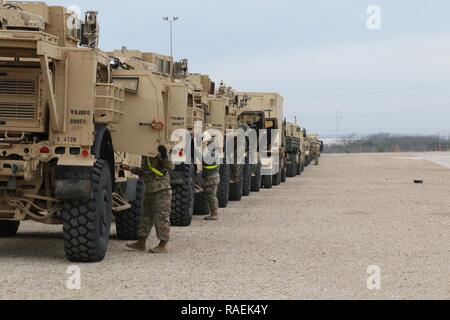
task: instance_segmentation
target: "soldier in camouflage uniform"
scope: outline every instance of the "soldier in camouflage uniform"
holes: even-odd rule
[[[140,221],[138,241],[131,244],[127,244],[127,247],[135,250],[146,251],[146,242],[153,226],[155,226],[156,234],[160,242],[156,248],[150,249],[150,253],[167,253],[167,246],[170,236],[170,223],[171,203],[172,193],[171,189],[169,171],[174,169],[174,165],[169,156],[167,149],[163,146],[158,147],[159,154],[156,158],[143,157],[141,168],[131,168],[130,171],[134,174],[138,175],[143,178],[146,186],[146,192],[144,202],[144,207]]]
[[[212,159],[212,164],[207,164],[204,160],[203,163],[202,177],[203,179],[203,190],[205,194],[206,200],[209,206],[210,210],[210,215],[203,220],[210,221],[214,221],[218,220],[218,213],[219,205],[217,196],[218,188],[220,181],[220,166],[216,163],[218,163],[218,159],[216,157],[216,153],[214,148],[211,153]],[[211,137],[211,140],[208,144],[209,147],[215,147],[214,141]]]
[[[218,210],[219,206],[217,197],[218,187],[220,183],[219,165],[214,165],[210,166],[204,165],[203,168],[203,174],[202,172],[204,182],[203,187],[208,204],[211,211],[209,216],[204,219],[207,221],[214,221],[218,220]]]

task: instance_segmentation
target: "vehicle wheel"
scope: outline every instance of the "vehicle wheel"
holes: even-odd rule
[[[254,192],[259,192],[261,188],[262,182],[261,168],[261,164],[259,164],[253,166],[255,175],[251,177],[251,191]]]
[[[20,221],[0,220],[0,238],[3,238],[12,237],[16,235],[20,225]]]
[[[302,167],[301,160],[299,160],[296,167],[296,175],[301,175],[302,171]]]
[[[116,226],[117,236],[119,240],[124,240],[128,241],[133,240],[137,240],[138,236],[140,220],[142,214],[145,194],[145,186],[144,181],[140,179],[137,183],[136,192],[136,197],[135,201],[131,202],[131,208],[123,212],[116,215]]]
[[[210,213],[210,208],[208,203],[204,192],[200,192],[195,194],[194,207],[194,215],[200,215],[198,216],[209,215]]]
[[[272,175],[265,175],[262,177],[264,188],[267,189],[272,189],[273,185],[273,179]]]
[[[228,206],[230,189],[230,170],[229,165],[223,163],[220,167],[220,182],[218,187],[218,191],[217,195],[219,204],[219,208],[225,208]]]
[[[275,186],[279,186],[281,183],[281,168],[280,168],[277,174],[273,175],[272,178],[272,185]]]
[[[194,192],[192,180],[192,171],[191,166],[187,165],[183,165],[183,184],[177,184],[172,186],[172,200],[171,221],[171,225],[181,227],[190,226],[192,220],[194,208]]]
[[[281,172],[281,181],[279,182],[284,183],[287,181],[287,170],[286,166],[283,166]]]
[[[252,176],[251,165],[249,164],[245,164],[243,167],[243,196],[247,197],[248,196],[250,195],[251,191],[251,182]]]
[[[103,160],[99,160],[93,165],[91,186],[92,190],[90,200],[72,200],[63,202],[63,232],[66,257],[73,262],[98,262],[104,259],[107,250],[110,234],[110,229],[112,217],[112,190],[111,173],[108,163]]]
[[[244,179],[243,170],[243,165],[237,165],[239,169],[240,175],[239,182],[235,183],[230,183],[230,189],[229,200],[232,201],[241,201],[243,194],[243,177]]]
[[[288,154],[290,162],[287,166],[286,172],[287,176],[288,177],[293,178],[291,177],[296,177],[297,173],[297,166],[296,155],[294,154]]]

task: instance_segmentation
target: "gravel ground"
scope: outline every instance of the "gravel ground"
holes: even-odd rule
[[[70,265],[64,258],[60,227],[24,223],[16,239],[0,239],[0,299],[112,299],[321,299],[450,299],[450,211],[448,197],[450,182],[450,170],[433,163],[410,156],[387,154],[383,155],[323,155],[320,167],[310,166],[304,174],[272,190],[265,190],[231,206],[222,212],[222,219],[217,223],[205,223],[197,216],[192,227],[174,229],[170,255],[158,256],[128,251],[122,242],[112,239],[107,257],[101,264],[80,264],[82,285],[81,290],[67,290],[66,285],[66,268]],[[381,290],[367,290],[367,269],[372,264],[381,268]],[[413,185],[413,179],[424,179],[424,185]],[[152,235],[151,244],[156,242]]]

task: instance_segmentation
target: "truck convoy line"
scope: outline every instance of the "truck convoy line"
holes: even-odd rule
[[[185,130],[188,141],[175,151],[180,160],[171,175],[173,193],[171,221],[173,226],[190,226],[194,214],[205,215],[209,212],[201,187],[201,166],[196,165],[191,150],[197,144],[192,137],[198,123],[204,131],[211,130],[209,141],[223,137],[232,129],[241,134],[232,139],[244,139],[243,147],[224,139],[221,148],[222,156],[231,152],[233,156],[220,166],[221,181],[218,193],[220,207],[225,208],[229,201],[237,201],[263,188],[270,189],[301,173],[312,162],[317,161],[323,146],[317,135],[310,135],[297,124],[285,122],[283,111],[283,98],[276,93],[238,92],[222,83],[217,87],[208,75],[189,72],[187,59],[174,62],[173,57],[123,48],[108,53],[98,49],[99,28],[97,11],[86,12],[84,21],[78,21],[66,8],[37,2],[0,1],[0,237],[13,237],[17,232],[21,221],[29,220],[47,224],[62,224],[66,257],[73,262],[94,262],[103,260],[107,251],[111,225],[114,216],[119,240],[136,240],[144,193],[144,183],[136,176],[122,169],[123,165],[140,166],[142,156],[156,156],[158,146],[164,144],[175,150],[174,133]],[[266,143],[249,143],[248,134],[252,129],[260,136],[264,131],[269,137]],[[250,162],[251,155],[263,149],[271,155],[270,159],[257,157],[256,162]],[[278,130],[279,134],[270,137],[272,130]],[[237,160],[238,154],[243,154],[243,161]]]

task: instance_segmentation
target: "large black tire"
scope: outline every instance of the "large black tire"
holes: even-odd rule
[[[220,182],[218,188],[217,196],[219,204],[219,208],[225,208],[228,206],[230,190],[230,169],[229,165],[223,163],[220,167]]]
[[[64,201],[62,210],[64,243],[66,256],[71,262],[98,262],[104,259],[107,249],[110,236],[110,229],[112,217],[112,190],[111,173],[108,163],[103,160],[99,160],[94,164],[92,172],[91,200],[76,200]]]
[[[251,177],[251,191],[254,192],[260,192],[260,191],[262,184],[261,165],[262,164],[257,164],[259,165],[253,165],[254,171],[254,176]]]
[[[281,162],[280,177],[280,184],[283,183],[285,183],[287,181],[286,166],[286,159],[287,158],[283,157],[280,162]]]
[[[145,193],[145,186],[144,181],[140,179],[137,183],[136,192],[136,200],[130,203],[132,207],[130,209],[118,214],[116,217],[116,226],[117,236],[119,240],[124,240],[128,241],[133,240],[137,240],[138,238],[140,219],[142,215]]]
[[[207,200],[204,192],[200,192],[195,194],[194,211],[194,215],[209,215],[211,210],[209,204]]]
[[[301,160],[300,160],[297,161],[297,159],[296,159],[297,163],[298,162],[296,168],[296,174],[297,176],[301,175],[303,170],[302,171],[302,167]]]
[[[0,221],[0,238],[3,238],[12,237],[16,235],[19,228],[20,223],[19,221],[1,220]]]
[[[246,197],[250,196],[251,190],[251,183],[252,175],[251,166],[250,164],[246,164],[244,165],[243,166],[243,188],[242,195]]]
[[[297,160],[296,154],[289,154],[289,162],[287,165],[287,171],[286,173],[288,178],[296,177],[297,173],[297,167],[298,169]]]
[[[281,183],[281,169],[280,167],[278,173],[272,176],[272,185],[275,186],[279,186]]]
[[[272,189],[273,185],[273,180],[272,175],[265,175],[264,177],[263,175],[262,181],[263,179],[263,184],[265,189]]]
[[[230,189],[229,200],[232,201],[241,201],[243,194],[243,167],[245,166],[241,165],[238,165],[240,174],[239,182],[235,183],[230,183]]]
[[[194,190],[192,180],[192,167],[189,165],[183,165],[183,184],[172,185],[172,199],[171,222],[171,226],[182,227],[190,226],[192,221],[193,214],[194,208]]]

